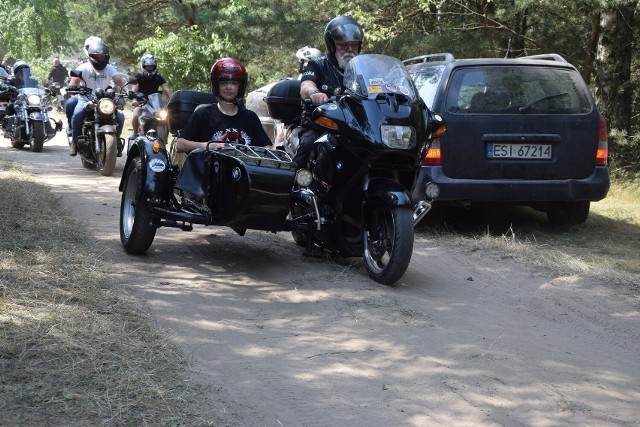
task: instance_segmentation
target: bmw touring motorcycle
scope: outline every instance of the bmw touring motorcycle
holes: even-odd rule
[[[369,276],[377,282],[390,285],[400,279],[408,267],[413,248],[413,226],[431,206],[414,205],[409,195],[419,170],[421,156],[426,150],[432,138],[445,130],[442,120],[430,114],[401,62],[395,58],[379,55],[360,55],[350,61],[345,74],[346,93],[312,110],[311,119],[325,132],[315,143],[309,168],[298,169],[285,151],[231,144],[228,148],[196,150],[189,154],[183,166],[174,164],[160,142],[148,137],[138,138],[129,152],[121,183],[120,237],[126,251],[135,254],[145,253],[152,243],[158,228],[164,226],[190,230],[194,224],[229,226],[241,236],[249,229],[292,232],[296,243],[306,248],[308,253],[319,253],[345,257],[363,257]],[[283,80],[270,89],[266,100],[273,118],[290,124],[300,120],[301,104],[298,80]],[[194,99],[206,95],[196,92],[176,91],[169,103],[169,129],[175,136],[197,104]]]

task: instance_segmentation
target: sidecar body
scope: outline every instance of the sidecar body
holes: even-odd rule
[[[129,242],[140,234],[139,229],[152,229],[153,235],[158,227],[167,226],[190,230],[193,224],[230,226],[241,235],[248,229],[275,231],[288,230],[286,218],[289,210],[291,193],[296,169],[289,156],[281,150],[230,144],[228,148],[213,150],[195,150],[188,155],[182,166],[173,164],[163,144],[158,144],[151,136],[138,137],[129,151],[120,186],[123,195],[121,209],[121,239],[128,252],[138,253],[146,251],[151,242],[142,250],[143,245]],[[170,132],[175,136],[184,125],[200,100],[206,99],[207,94],[191,91],[176,91],[168,106]]]

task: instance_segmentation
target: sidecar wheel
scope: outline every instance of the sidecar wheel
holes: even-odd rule
[[[307,246],[307,236],[305,233],[298,231],[292,231],[291,233],[294,241],[298,246],[305,247]]]
[[[30,148],[32,152],[40,152],[42,151],[45,138],[45,128],[43,122],[33,121],[32,126],[30,138]]]
[[[115,168],[117,159],[117,143],[116,136],[112,134],[104,134],[102,138],[103,144],[102,151],[98,159],[97,168],[103,176],[110,176],[113,172]]]
[[[152,243],[156,233],[156,228],[153,224],[153,218],[149,207],[147,203],[143,198],[142,187],[143,183],[142,178],[142,162],[139,156],[131,160],[130,167],[126,170],[126,175],[121,202],[120,213],[120,236],[122,245],[128,253],[135,254],[140,254],[145,253]]]
[[[409,265],[413,250],[414,234],[411,210],[405,207],[386,207],[375,209],[371,214],[368,227],[365,229],[363,238],[364,246],[363,258],[369,275],[375,281],[385,285],[392,285],[402,277]]]
[[[11,145],[12,147],[17,149],[21,149],[24,147],[25,143],[23,142],[19,142],[14,139],[11,139]]]

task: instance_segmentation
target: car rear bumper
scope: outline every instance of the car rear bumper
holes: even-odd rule
[[[424,190],[427,183],[432,182],[438,184],[440,191],[437,201],[504,202],[523,202],[586,201],[597,201],[606,197],[610,184],[608,167],[596,167],[589,177],[582,179],[543,180],[486,180],[464,179],[452,179],[444,175],[440,166],[422,166],[412,196],[414,201],[425,199]]]

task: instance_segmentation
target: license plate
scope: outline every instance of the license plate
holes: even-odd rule
[[[552,146],[549,144],[512,144],[508,143],[504,144],[500,143],[489,143],[487,146],[487,156],[490,158],[504,158],[527,159],[551,159],[552,151]]]

